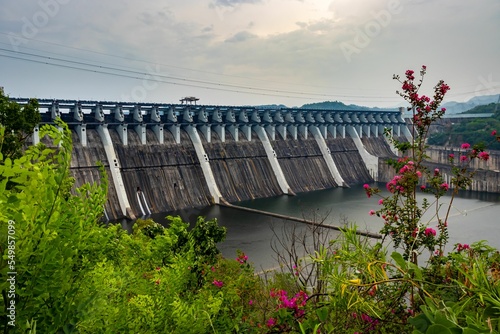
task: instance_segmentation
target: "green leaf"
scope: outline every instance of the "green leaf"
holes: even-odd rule
[[[401,254],[397,252],[393,252],[391,255],[391,258],[393,258],[397,265],[403,269],[406,269],[407,267],[407,262],[406,262]]]
[[[468,328],[464,328],[462,332],[462,334],[478,334],[481,332],[479,332],[474,329]]]
[[[485,318],[492,317],[500,317],[500,311],[497,307],[490,305],[488,305],[485,309],[483,313],[483,315]]]
[[[426,334],[453,334],[448,328],[440,324],[433,324],[427,329]]]
[[[422,305],[424,306],[421,306],[421,309],[427,318],[428,320],[429,318],[430,323],[433,323],[434,321],[434,314],[435,310],[431,311],[429,309],[426,305]]]
[[[320,321],[323,322],[325,322],[327,320],[328,314],[328,309],[327,307],[324,307],[317,309],[316,312]]]
[[[457,326],[457,325],[449,320],[447,318],[443,311],[437,311],[435,314],[434,322],[437,324],[440,324],[448,328],[458,327]]]
[[[416,280],[422,280],[422,270],[416,265],[414,263],[408,262],[409,271],[414,274]]]
[[[418,316],[414,317],[413,317],[408,320],[410,324],[414,326],[419,332],[425,333],[428,327],[431,323],[425,315],[426,314],[419,314]]]
[[[453,334],[462,334],[463,332],[461,328],[457,328],[457,327],[455,328],[449,328],[449,329],[452,333]]]

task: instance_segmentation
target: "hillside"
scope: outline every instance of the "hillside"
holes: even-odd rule
[[[493,131],[500,131],[500,107],[491,117],[475,118],[471,118],[454,123],[451,123],[441,128],[440,131],[431,135],[428,141],[429,145],[449,145],[459,147],[463,143],[477,144],[483,142],[489,149],[500,150],[500,142],[495,140],[495,137],[491,136]],[[468,113],[493,113],[495,102],[488,105],[476,107],[470,110]]]
[[[500,93],[495,95],[476,96],[465,102],[446,102],[441,106],[446,108],[446,113],[449,114],[463,113],[476,107],[482,105],[486,105],[492,103],[498,103],[500,97]]]
[[[353,104],[347,105],[342,102],[338,101],[326,101],[322,102],[306,104],[300,108],[309,109],[319,109],[332,110],[330,109],[339,110],[363,110],[380,111],[391,110],[395,110],[398,108],[386,108],[370,107],[355,105]]]
[[[452,101],[442,104],[442,107],[446,108],[446,114],[449,115],[463,113],[493,113],[491,107],[482,109],[474,109],[477,107],[490,105],[494,105],[500,101],[500,94],[493,95],[477,96],[465,102],[458,102]],[[362,106],[354,104],[346,104],[340,101],[324,101],[322,102],[317,102],[305,104],[300,107],[305,109],[334,110],[356,110],[379,111],[392,111],[397,110],[401,107],[406,105],[397,106],[389,108],[373,107]],[[282,104],[272,104],[270,105],[259,105],[258,107],[277,109],[289,108]]]
[[[463,114],[492,114],[496,111],[500,110],[500,103],[489,103],[491,104],[477,106],[467,111],[460,113]]]

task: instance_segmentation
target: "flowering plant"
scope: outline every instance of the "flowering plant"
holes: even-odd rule
[[[385,185],[390,195],[379,200],[380,210],[370,210],[370,215],[376,215],[384,219],[384,226],[381,231],[384,236],[392,239],[395,247],[403,249],[403,257],[417,265],[418,256],[427,248],[433,255],[441,256],[448,239],[448,219],[453,200],[459,189],[464,189],[471,184],[474,171],[470,169],[471,163],[475,159],[487,161],[490,155],[484,151],[484,146],[465,143],[461,146],[462,151],[459,159],[455,159],[455,155],[450,155],[449,160],[451,164],[450,182],[446,182],[445,173],[437,167],[431,171],[425,161],[427,157],[426,152],[429,129],[432,123],[443,116],[447,109],[439,107],[450,87],[441,80],[435,85],[433,97],[418,94],[426,73],[426,66],[422,66],[420,73],[420,79],[416,83],[415,72],[411,70],[405,71],[405,78],[401,79],[399,75],[394,75],[394,79],[401,83],[402,90],[396,92],[410,104],[409,110],[413,111],[413,119],[412,138],[411,142],[396,140],[387,129],[386,134],[403,156],[396,160],[390,160],[388,164],[396,169],[396,175]],[[442,215],[440,198],[448,192],[453,189],[447,211]],[[380,190],[365,184],[364,188],[369,198],[375,194],[380,194]],[[420,201],[416,200],[418,192],[429,194],[434,198],[432,203],[427,197]],[[436,209],[428,222],[423,222],[423,215],[432,208]],[[432,221],[436,221],[436,226],[429,226]]]
[[[266,320],[266,325],[269,329],[285,332],[292,328],[297,321],[299,322],[303,321],[306,312],[305,310],[309,297],[306,292],[302,291],[297,292],[294,296],[290,298],[287,291],[271,289],[270,294],[271,298],[276,301],[276,309],[272,317]]]

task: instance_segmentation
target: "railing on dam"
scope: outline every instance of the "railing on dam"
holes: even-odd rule
[[[397,136],[409,138],[408,128],[399,111],[379,111],[323,110],[292,108],[267,108],[244,106],[224,106],[165,104],[39,99],[42,124],[51,124],[59,117],[68,124],[73,134],[74,149],[71,170],[76,186],[89,182],[98,182],[100,176],[96,161],[102,161],[110,181],[105,212],[110,219],[126,216],[131,218],[157,212],[165,212],[192,207],[331,188],[378,180],[379,157],[394,155],[394,150],[382,134],[387,127]],[[33,143],[41,141],[35,128]],[[21,104],[27,103],[28,99],[12,99]]]

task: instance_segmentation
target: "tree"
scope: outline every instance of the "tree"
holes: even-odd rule
[[[0,124],[4,127],[5,131],[3,134],[2,143],[0,150],[4,157],[14,159],[21,156],[22,148],[26,141],[33,133],[35,126],[40,123],[41,117],[39,113],[39,105],[37,99],[30,99],[26,105],[22,106],[15,102],[10,100],[8,96],[4,94],[3,89],[0,89]]]

